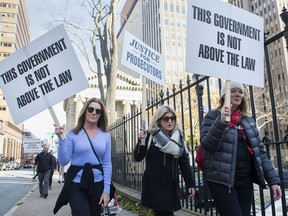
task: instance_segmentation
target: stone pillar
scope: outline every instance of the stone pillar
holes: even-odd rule
[[[121,102],[124,104],[123,114],[125,115],[129,113],[131,113],[131,107],[132,101],[125,101]]]
[[[75,119],[75,120],[76,125],[78,120],[79,114],[83,106],[83,100],[81,96],[79,95],[78,95],[74,98],[75,106],[75,117],[74,115]]]

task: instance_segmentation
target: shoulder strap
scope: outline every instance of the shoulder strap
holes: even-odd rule
[[[94,149],[91,141],[89,136],[84,127],[83,126],[83,130],[84,130],[86,135],[88,139],[92,149],[96,157],[100,164],[101,166],[102,164],[97,155]]]

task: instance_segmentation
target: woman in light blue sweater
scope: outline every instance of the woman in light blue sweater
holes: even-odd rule
[[[54,210],[54,215],[64,205],[65,205],[69,202],[73,216],[87,215],[100,216],[102,211],[102,208],[107,206],[111,196],[109,194],[112,171],[111,156],[111,137],[107,131],[108,123],[108,119],[106,109],[103,103],[99,99],[91,98],[84,105],[79,115],[79,118],[76,126],[66,134],[66,139],[61,138],[64,132],[63,127],[55,125],[55,132],[59,138],[58,153],[58,159],[61,165],[64,166],[70,162],[72,163],[67,172],[67,179],[65,176],[65,183],[56,203]]]

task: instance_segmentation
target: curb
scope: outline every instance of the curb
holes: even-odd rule
[[[23,197],[20,200],[16,202],[15,206],[14,206],[3,216],[12,216],[15,211],[20,207],[21,204],[22,206],[23,201],[29,197],[35,190],[38,185],[36,184],[34,184],[30,191]]]

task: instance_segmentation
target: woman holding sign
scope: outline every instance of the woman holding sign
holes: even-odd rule
[[[195,196],[195,185],[192,176],[191,167],[189,163],[188,152],[183,135],[177,122],[176,113],[173,109],[168,106],[161,106],[155,113],[152,118],[152,122],[147,132],[142,130],[139,133],[139,137],[138,142],[134,150],[134,157],[137,162],[139,162],[146,158],[146,169],[144,173],[143,179],[141,199],[141,204],[146,207],[153,209],[155,213],[155,216],[173,216],[175,211],[181,209],[181,206],[178,192],[179,190],[179,175],[178,164],[184,178],[188,194],[191,196]],[[145,139],[144,145],[142,144],[141,139]]]
[[[216,204],[217,209],[221,216],[250,216],[251,207],[253,196],[253,183],[257,183],[265,188],[265,180],[271,188],[273,192],[275,200],[279,200],[282,195],[280,187],[280,181],[276,172],[266,154],[265,149],[254,120],[248,113],[248,102],[244,94],[244,87],[242,83],[230,82],[230,89],[227,89],[225,84],[221,92],[220,104],[217,109],[209,111],[205,117],[201,126],[201,144],[206,153],[204,175],[208,185],[211,194]],[[230,91],[230,106],[224,104],[226,91]],[[230,116],[230,122],[225,121],[227,116]]]
[[[58,154],[58,159],[61,165],[64,166],[70,162],[72,162],[66,174],[63,188],[58,198],[54,210],[55,214],[61,207],[69,202],[73,216],[93,216],[100,216],[103,208],[107,206],[110,199],[110,185],[112,172],[111,155],[111,137],[107,131],[108,125],[108,119],[106,109],[103,103],[99,99],[91,98],[84,105],[79,115],[77,125],[66,134],[66,138],[62,139],[63,132],[63,127],[55,126],[55,134],[57,134],[59,139]]]

